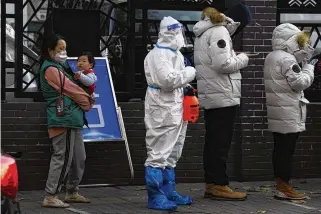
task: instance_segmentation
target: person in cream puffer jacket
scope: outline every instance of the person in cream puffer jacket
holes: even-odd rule
[[[300,31],[296,26],[288,23],[284,23],[275,28],[272,35],[272,47],[273,51],[266,56],[264,67],[264,78],[266,97],[266,101],[268,121],[268,128],[273,134],[274,139],[273,164],[277,185],[277,190],[275,196],[282,199],[304,199],[305,195],[297,192],[290,186],[289,182],[291,174],[292,158],[295,149],[296,143],[300,133],[305,130],[306,111],[306,104],[310,102],[304,96],[303,90],[307,89],[312,84],[314,77],[314,66],[308,63],[313,53],[313,49],[309,44],[309,37],[308,33]]]
[[[193,30],[196,36],[194,48],[194,57],[195,67],[197,71],[196,76],[197,81],[198,97],[201,107],[205,109],[204,113],[206,134],[203,158],[203,162],[205,173],[205,179],[206,187],[205,196],[210,198],[244,200],[247,194],[233,191],[228,187],[229,183],[226,172],[226,163],[232,139],[235,119],[241,96],[241,75],[240,70],[248,65],[248,56],[243,53],[236,55],[233,49],[231,36],[237,29],[240,23],[235,22],[231,19],[213,8],[207,8],[203,10],[201,20],[194,26]]]

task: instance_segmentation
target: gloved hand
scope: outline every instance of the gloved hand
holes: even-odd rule
[[[196,74],[197,71],[194,67],[190,66],[186,66],[185,69],[188,69],[195,72]]]

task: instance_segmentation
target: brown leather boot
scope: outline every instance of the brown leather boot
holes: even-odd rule
[[[211,184],[206,184],[206,188],[204,196],[206,198],[210,198],[216,200],[245,200],[248,194],[240,192],[235,192],[227,186],[222,186]]]
[[[306,195],[303,193],[297,193],[293,187],[288,183],[283,181],[279,178],[277,178],[276,181],[276,188],[275,197],[276,199],[285,200],[301,200],[306,199]]]

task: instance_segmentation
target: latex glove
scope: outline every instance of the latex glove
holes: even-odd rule
[[[194,70],[195,73],[197,73],[197,70],[192,66],[187,66],[184,68],[186,68]]]

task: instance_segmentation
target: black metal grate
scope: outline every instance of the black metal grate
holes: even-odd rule
[[[11,91],[15,91],[15,97],[28,97],[37,99],[42,98],[42,94],[39,90],[38,72],[40,65],[40,57],[42,41],[45,35],[51,31],[53,23],[52,14],[54,9],[58,8],[62,9],[85,10],[100,10],[100,40],[101,44],[100,49],[101,53],[109,58],[110,66],[117,98],[120,101],[126,101],[132,97],[144,97],[145,91],[145,86],[143,71],[142,67],[143,59],[147,52],[147,46],[152,46],[156,37],[152,35],[157,32],[157,22],[148,20],[147,15],[147,9],[164,10],[200,11],[206,7],[211,6],[223,11],[225,10],[225,0],[214,1],[208,0],[24,0],[5,0],[1,1],[2,7],[2,29],[5,24],[5,3],[14,3],[16,8],[20,8],[16,13],[10,16],[15,19],[16,39],[16,47],[21,47],[16,50],[15,63],[11,64],[16,66],[14,74],[15,78],[15,86],[12,90],[7,88],[2,83],[2,99],[5,99],[6,92]],[[190,44],[193,44],[194,36],[190,29],[186,29],[186,34]],[[137,20],[135,16],[139,10],[143,11],[143,19]],[[135,33],[136,25],[140,23],[142,29],[140,34]],[[27,17],[20,12],[28,9],[28,13]],[[6,77],[5,72],[2,72],[2,76],[5,82]],[[23,58],[27,59],[28,63],[23,63]],[[185,26],[192,23],[182,22]],[[3,57],[6,49],[2,49]],[[3,71],[8,67],[3,66]],[[5,62],[5,58],[2,58],[2,62]],[[155,32],[151,29],[154,28]]]
[[[100,10],[100,25],[101,53],[109,58],[110,63],[113,70],[113,77],[120,69],[114,68],[125,64],[130,67],[132,57],[128,57],[132,53],[129,45],[127,45],[128,51],[124,50],[130,34],[130,23],[128,20],[128,16],[130,4],[118,4],[119,0],[27,0],[25,1],[21,0],[13,1],[7,0],[1,2],[1,28],[5,29],[7,18],[14,19],[15,33],[15,47],[16,53],[14,59],[14,63],[5,63],[6,48],[6,44],[2,43],[2,89],[2,101],[6,98],[6,92],[13,91],[16,98],[26,97],[39,99],[43,96],[39,89],[39,75],[38,71],[40,67],[40,60],[42,40],[46,34],[51,33],[48,29],[52,28],[52,13],[54,8],[81,10]],[[5,81],[7,77],[6,70],[10,65],[15,65],[14,74],[15,81],[14,88],[7,88]],[[110,13],[116,8],[123,11],[126,15],[125,20],[119,21],[113,18]],[[15,14],[6,14],[6,4],[14,4]],[[2,39],[6,36],[5,31],[2,31]],[[28,11],[26,16],[20,11]],[[23,63],[21,58],[26,59],[27,63]],[[113,27],[109,28],[112,19]],[[124,91],[131,88],[128,87],[122,90]]]

